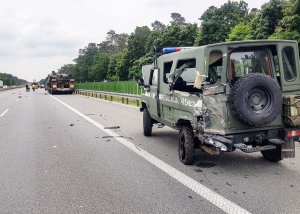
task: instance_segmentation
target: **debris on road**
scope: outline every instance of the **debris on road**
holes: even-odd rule
[[[104,127],[104,129],[119,129],[121,127],[119,126],[114,126],[110,127]]]

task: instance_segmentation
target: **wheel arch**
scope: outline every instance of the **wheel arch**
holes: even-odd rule
[[[192,121],[184,118],[180,118],[176,123],[176,127],[178,128],[185,125],[188,126],[192,126]]]
[[[147,106],[146,101],[142,100],[141,102],[142,106],[140,108],[140,112],[143,112],[144,109],[147,109]]]

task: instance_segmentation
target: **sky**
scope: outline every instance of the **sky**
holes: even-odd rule
[[[209,1],[201,0],[118,0],[21,0],[0,0],[0,73],[8,73],[28,81],[39,80],[44,78],[53,70],[57,71],[62,65],[73,63],[73,61],[78,55],[78,49],[86,47],[90,42],[99,43],[105,40],[106,34],[109,30],[114,30],[118,33],[132,33],[136,26],[151,26],[151,23],[157,20],[167,24],[170,22],[171,18],[170,14],[174,12],[180,13],[185,18],[187,22],[200,23],[198,19],[203,13],[207,9],[212,5],[218,7],[227,2],[227,0],[211,0]],[[250,9],[253,8],[259,8],[269,0],[246,0]]]

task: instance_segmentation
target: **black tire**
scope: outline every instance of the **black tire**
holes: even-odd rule
[[[179,136],[178,140],[179,144],[178,152],[180,161],[184,164],[187,165],[191,165],[194,163],[195,147],[194,134],[192,128],[189,126],[182,126],[179,130]]]
[[[144,108],[143,113],[143,128],[144,136],[151,136],[152,134],[152,128],[153,126],[152,119],[147,109],[148,108]]]
[[[236,118],[249,125],[259,127],[263,126],[275,120],[277,116],[281,113],[282,103],[282,94],[280,88],[276,80],[264,74],[256,73],[252,73],[238,79],[235,83],[232,89],[230,99],[229,97],[230,102],[231,110],[233,114]]]
[[[278,162],[282,160],[281,153],[282,149],[281,145],[275,147],[277,148],[272,150],[261,151],[262,154],[264,158],[265,159],[272,162]]]

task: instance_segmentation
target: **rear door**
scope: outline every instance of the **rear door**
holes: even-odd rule
[[[290,43],[279,43],[278,48],[278,59],[280,70],[280,74],[282,86],[282,91],[285,92],[300,91],[300,83],[299,62],[299,55],[297,43],[292,42]]]

